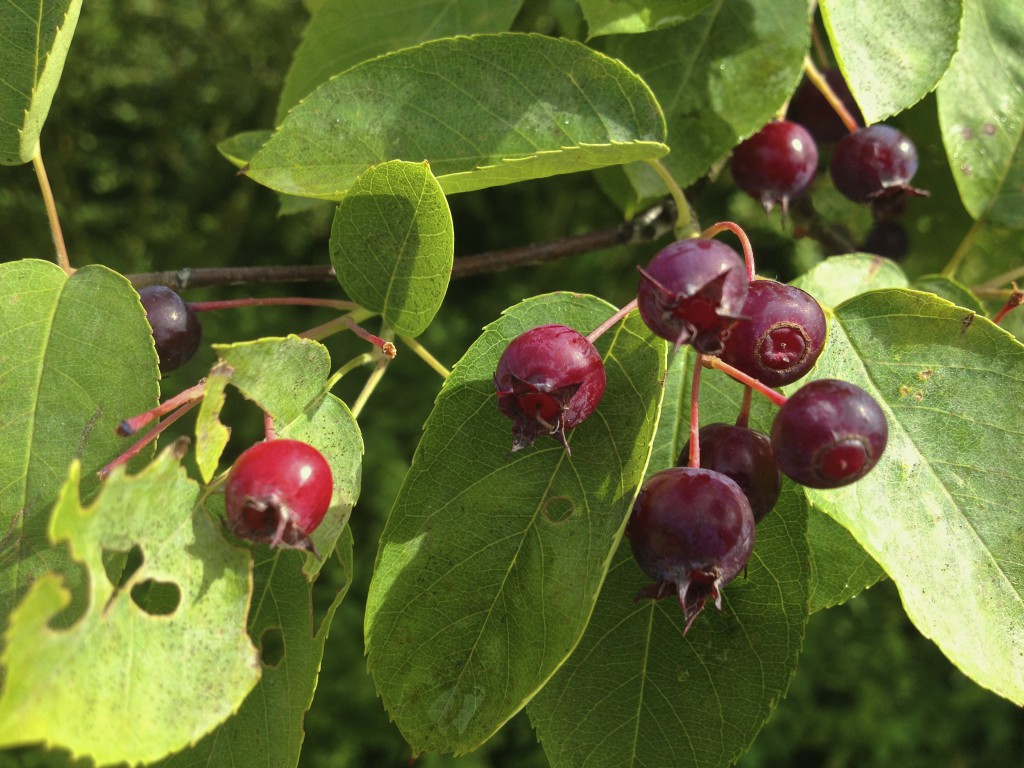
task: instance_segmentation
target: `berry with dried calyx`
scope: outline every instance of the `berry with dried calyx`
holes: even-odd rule
[[[788,208],[789,201],[806,190],[816,175],[818,164],[818,153],[816,144],[810,133],[798,123],[783,121],[773,121],[764,126],[760,131],[743,142],[734,149],[731,161],[732,174],[737,186],[753,198],[761,202],[767,213],[777,204],[781,205],[784,215]]]
[[[908,194],[917,196],[928,194],[909,185],[918,168],[918,155],[913,142],[903,133],[888,125],[877,124],[849,134],[836,144],[830,163],[830,174],[836,189],[852,201],[860,203],[881,202],[890,205],[883,197],[891,200],[901,198]]]
[[[225,502],[228,527],[235,536],[275,547],[299,549],[312,552],[319,557],[310,537],[323,520],[330,505],[333,489],[331,468],[319,450],[304,442],[288,439],[274,439],[255,444],[240,455],[229,472],[225,489]]]
[[[741,488],[725,475],[711,470],[677,466],[651,475],[642,487],[633,508],[626,531],[634,558],[645,574],[656,582],[638,593],[637,599],[677,596],[685,618],[685,635],[709,599],[721,611],[721,590],[746,567],[755,542],[755,522],[749,503]]]
[[[747,274],[743,260],[733,249],[721,242],[710,238],[695,238],[674,242],[656,254],[646,268],[638,268],[642,275],[637,294],[638,309],[646,325],[657,335],[679,346],[690,343],[698,352],[714,355],[721,352],[724,338],[739,319],[741,309],[747,294]]]
[[[564,325],[552,324],[534,328],[513,339],[501,355],[493,378],[499,411],[513,422],[513,452],[529,446],[541,435],[550,435],[561,443],[571,455],[566,434],[585,420],[597,407],[604,393],[606,381],[603,360],[593,344],[582,334]]]

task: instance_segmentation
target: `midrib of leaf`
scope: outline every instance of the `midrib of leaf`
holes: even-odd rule
[[[390,270],[389,278],[381,313],[382,317],[387,317],[390,304],[390,298],[394,287],[398,269],[395,268]],[[407,253],[409,241],[413,227],[417,220],[415,213],[408,223],[402,243],[402,254]],[[416,202],[416,211],[418,212],[425,193],[425,185],[421,184],[418,196]]]

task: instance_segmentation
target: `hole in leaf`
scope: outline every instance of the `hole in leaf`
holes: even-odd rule
[[[279,627],[272,627],[265,630],[260,637],[260,654],[263,665],[267,667],[275,667],[279,664],[285,653],[285,648],[282,629]]]
[[[121,589],[141,566],[143,561],[143,554],[141,549],[136,543],[129,551],[125,552],[116,550],[104,549],[101,556],[104,569],[108,579],[115,589]]]
[[[148,614],[161,616],[170,615],[176,611],[181,601],[181,594],[180,589],[176,584],[149,579],[135,585],[131,590],[131,598],[138,607]]]

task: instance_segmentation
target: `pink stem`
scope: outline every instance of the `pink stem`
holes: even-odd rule
[[[98,474],[101,479],[105,478],[116,468],[126,463],[133,458],[146,446],[153,441],[166,429],[197,405],[199,397],[191,402],[187,402],[172,413],[127,450],[100,470]]]
[[[692,377],[690,417],[690,445],[688,467],[693,468],[700,468],[699,428],[699,419],[698,410],[700,378],[703,367],[704,355],[698,354]]]
[[[749,386],[744,388],[743,399],[742,398],[741,408],[736,420],[736,426],[744,428],[747,428],[749,424],[749,419],[752,402],[752,390]]]
[[[264,412],[264,422],[265,440],[274,440],[276,437],[276,431],[274,427],[273,418],[269,413]]]
[[[342,318],[345,325],[358,336],[368,342],[381,349],[384,357],[390,360],[395,358],[397,351],[394,344],[379,337],[367,331],[359,325],[348,315]]]
[[[162,403],[155,408],[122,421],[117,428],[117,433],[122,436],[130,436],[144,426],[174,410],[181,405],[198,402],[204,395],[206,379],[204,377],[200,382]]]
[[[740,241],[742,248],[747,269],[748,281],[752,282],[756,276],[752,247],[748,237],[744,230],[736,223],[727,221],[714,224],[701,233],[701,237],[706,238],[710,238],[723,231],[730,231],[734,233]]]
[[[608,330],[634,310],[637,308],[637,300],[634,299],[615,312],[611,317],[587,335],[586,339],[593,344]]]
[[[722,361],[718,357],[703,356],[702,362],[705,367],[714,368],[719,370],[763,395],[776,405],[781,407],[788,400],[786,396],[768,387],[758,380]]]
[[[276,305],[295,306],[310,306],[331,308],[343,311],[357,309],[358,305],[352,302],[338,300],[298,297],[269,297],[267,298],[252,298],[199,302],[190,302],[189,306],[196,312],[242,308],[252,306],[272,306]]]
[[[993,318],[993,323],[999,325],[1010,311],[1024,303],[1024,292],[1017,288],[1017,284],[1013,284],[1013,292],[1002,307]]]

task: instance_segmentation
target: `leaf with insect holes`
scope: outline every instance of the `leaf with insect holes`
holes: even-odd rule
[[[79,500],[80,465],[75,463],[51,518],[50,533],[55,544],[66,544],[73,559],[88,570],[88,603],[85,611],[68,629],[54,630],[48,624],[54,615],[65,609],[72,597],[59,576],[51,573],[39,577],[10,618],[2,660],[9,671],[0,704],[0,746],[8,747],[40,741],[101,763],[151,762],[195,742],[236,711],[259,678],[258,657],[245,630],[252,584],[250,553],[227,543],[213,519],[195,509],[202,489],[187,476],[170,448],[139,474],[130,476],[120,467],[108,477],[98,498],[85,508]],[[138,546],[143,561],[137,570],[113,583],[104,566],[105,553],[127,551]]]
[[[399,335],[416,337],[426,329],[441,306],[451,277],[454,254],[454,232],[451,214],[444,194],[426,163],[392,161],[369,168],[358,177],[335,213],[330,240],[330,257],[339,282],[349,297],[366,309],[381,313],[385,322]]]
[[[665,342],[653,337],[635,312],[595,342],[605,361],[607,387],[598,408],[568,435],[572,456],[554,439],[546,438],[509,457],[513,429],[497,408],[493,377],[499,357],[512,339],[538,325],[561,323],[583,332],[598,327],[615,309],[593,296],[559,293],[537,297],[514,306],[488,327],[455,367],[439,395],[382,536],[367,606],[364,628],[369,668],[386,708],[412,749],[465,753],[485,741],[529,700],[572,651],[584,630],[647,462],[660,398],[665,362]]]
[[[280,192],[316,198],[341,200],[359,175],[373,165],[390,160],[427,161],[446,194],[663,156],[669,149],[664,145],[665,127],[660,108],[644,82],[622,64],[580,44],[539,35],[506,33],[440,39],[364,62],[334,77],[293,108],[271,139],[251,160],[245,173],[255,181]]]

